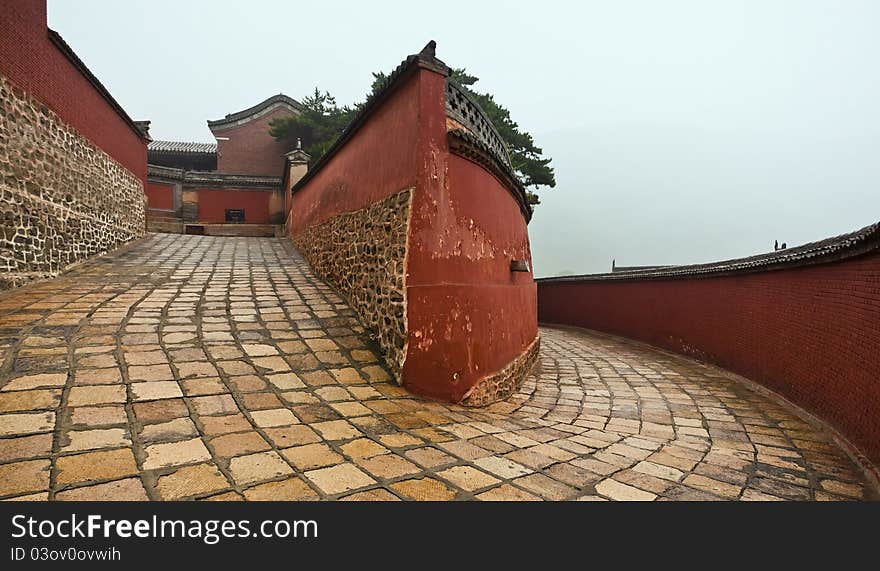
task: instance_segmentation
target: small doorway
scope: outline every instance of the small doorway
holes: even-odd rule
[[[226,223],[245,223],[245,209],[225,209],[225,217]]]

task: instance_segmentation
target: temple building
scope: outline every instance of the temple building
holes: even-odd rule
[[[269,134],[269,124],[272,119],[299,113],[302,108],[300,102],[279,93],[243,111],[229,114],[222,119],[206,121],[217,142],[206,143],[154,140],[148,144],[147,219],[148,230],[156,231],[218,235],[272,236],[285,219],[285,183],[292,165],[294,170],[307,164],[308,157],[286,141],[278,141]]]

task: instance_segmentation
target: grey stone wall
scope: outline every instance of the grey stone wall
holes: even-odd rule
[[[14,88],[4,77],[0,75],[0,289],[19,286],[33,279],[53,276],[72,264],[113,249],[133,239],[143,236],[145,231],[145,203],[143,182],[78,133],[38,101]]]
[[[340,214],[321,224],[313,226],[293,237],[293,243],[320,276],[340,291],[364,323],[376,337],[388,365],[399,381],[401,368],[404,360],[407,335],[406,313],[405,266],[412,189],[407,189],[361,210]]]

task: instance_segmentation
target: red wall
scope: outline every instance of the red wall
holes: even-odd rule
[[[307,184],[292,195],[292,236],[305,228],[320,223],[337,214],[358,210],[405,189],[416,186],[416,147],[418,140],[418,101],[419,85],[417,75],[390,96],[388,100],[373,113],[355,134]]]
[[[154,182],[151,181],[146,184],[145,190],[148,201],[148,208],[161,209],[169,210],[173,209],[173,193],[174,185]]]
[[[459,402],[481,378],[494,374],[524,352],[537,336],[536,291],[531,274],[511,273],[510,259],[530,259],[526,222],[515,199],[492,174],[472,162],[449,153],[447,141],[444,75],[425,69],[418,69],[377,109],[348,141],[305,185],[293,194],[291,235],[338,214],[361,209],[403,189],[414,187],[407,265],[407,314],[409,337],[402,379],[408,390],[435,398]]]
[[[618,281],[538,282],[539,318],[541,322],[573,325],[618,334],[717,364],[773,389],[838,429],[876,464],[880,464],[880,253],[872,253],[838,262],[734,276],[697,279]]]
[[[45,0],[0,0],[0,13],[2,17],[0,28],[0,72],[20,88],[30,93],[50,108],[81,134],[103,150],[141,180],[146,181],[146,143],[113,108],[71,62],[48,38],[46,6]]]
[[[240,190],[236,189],[198,189],[198,196],[199,207],[198,211],[199,223],[225,223],[225,209],[245,209],[245,223],[252,224],[269,224],[269,201],[273,191]]]
[[[456,155],[445,154],[445,176],[427,193],[417,195],[412,219],[408,290],[408,318],[410,347],[404,369],[411,390],[436,398],[458,401],[482,378],[501,369],[526,350],[537,335],[536,287],[531,274],[510,271],[511,259],[531,261],[526,222],[518,205],[504,185],[482,167]],[[443,345],[425,341],[441,335],[447,340]]]
[[[213,131],[217,137],[228,137],[229,140],[218,140],[218,151],[217,168],[219,172],[230,173],[275,176],[282,177],[285,163],[285,154],[291,150],[290,142],[275,140],[269,133],[269,123],[272,119],[293,114],[288,108],[280,107],[263,116],[238,126],[227,128],[214,128]]]

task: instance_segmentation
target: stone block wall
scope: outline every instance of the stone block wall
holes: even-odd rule
[[[145,231],[145,197],[142,180],[125,168],[63,121],[39,101],[15,88],[5,77],[0,76],[0,288],[15,287],[32,279],[53,276],[68,266],[92,256],[106,252],[143,235]]]
[[[404,361],[407,330],[405,275],[408,230],[413,189],[407,189],[359,210],[340,214],[320,224],[309,227],[293,237],[293,243],[320,276],[339,290],[369,329],[374,332],[390,369],[398,378]]]

